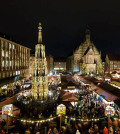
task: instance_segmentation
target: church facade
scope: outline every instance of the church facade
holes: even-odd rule
[[[83,42],[74,50],[72,55],[67,58],[67,71],[70,72],[79,72],[83,74],[85,73],[88,74],[93,73],[97,73],[99,65],[100,65],[102,61],[101,58],[101,54],[97,49],[93,43],[91,42],[90,37],[90,31],[88,28],[85,33],[85,41]]]

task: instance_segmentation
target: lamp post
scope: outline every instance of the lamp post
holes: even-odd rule
[[[60,116],[60,132],[61,130],[61,119],[62,115],[65,115],[66,113],[66,106],[62,104],[61,104],[57,106],[56,114]]]
[[[7,134],[8,134],[8,113],[7,115]]]

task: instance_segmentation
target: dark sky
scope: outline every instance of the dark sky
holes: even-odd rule
[[[55,56],[66,56],[78,45],[84,40],[84,34],[87,24],[91,31],[91,39],[95,45],[102,53],[103,56],[107,53],[111,53],[120,54],[120,0],[0,0],[0,32],[7,34],[22,42],[22,44],[33,49],[34,49],[37,42],[38,23],[42,21],[43,33],[43,42],[46,46],[47,53],[49,53]]]

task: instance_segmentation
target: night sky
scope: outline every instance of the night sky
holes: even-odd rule
[[[36,43],[37,43],[38,31],[37,27],[39,22],[42,22],[43,32],[43,43],[46,47],[46,52],[54,56],[66,56],[73,51],[74,48],[81,43],[84,39],[84,33],[87,26],[89,26],[91,33],[91,39],[95,45],[102,53],[103,56],[107,53],[118,54],[120,53],[120,0],[64,0],[0,0],[0,32],[7,34],[20,41],[24,45],[34,50]]]

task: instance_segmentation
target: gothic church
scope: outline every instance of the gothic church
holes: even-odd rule
[[[88,28],[85,33],[85,41],[83,42],[74,50],[73,55],[69,56],[67,59],[67,71],[70,72],[78,72],[83,73],[82,70],[83,63],[85,65],[86,71],[87,74],[92,73],[97,73],[97,68],[101,62],[102,61],[101,58],[101,54],[97,49],[93,43],[91,42],[90,37],[90,31]]]

